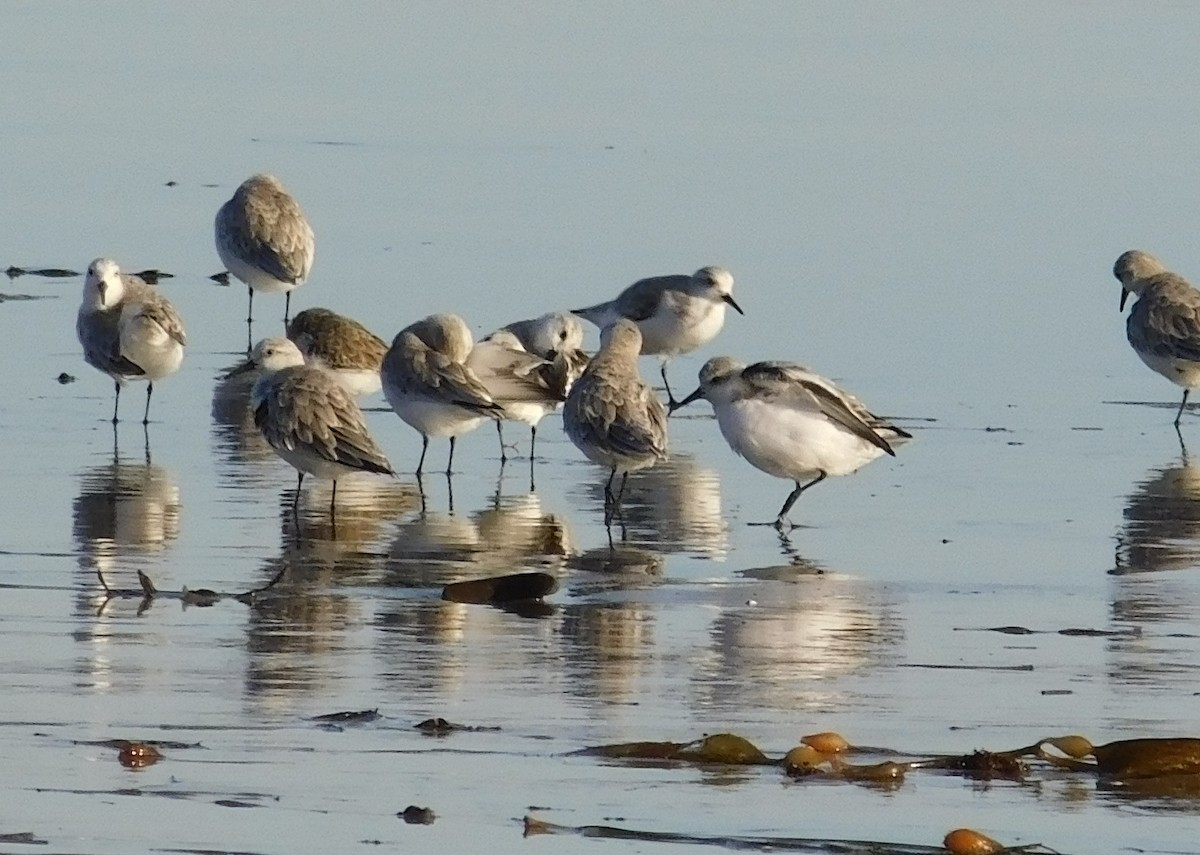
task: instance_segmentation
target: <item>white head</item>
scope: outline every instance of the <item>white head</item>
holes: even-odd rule
[[[287,368],[304,364],[304,356],[294,342],[285,337],[272,337],[264,339],[257,343],[251,353],[249,362],[256,368],[268,374]]]
[[[712,401],[726,395],[731,396],[736,392],[745,364],[728,356],[720,356],[709,359],[698,372],[699,385],[697,389],[677,404],[676,409],[701,398]]]
[[[732,307],[740,314],[745,314],[732,297],[734,281],[732,274],[727,269],[717,266],[707,266],[695,272],[691,280],[691,290],[697,296],[703,296],[715,302],[722,302]]]
[[[119,304],[123,297],[125,289],[119,266],[114,260],[102,257],[96,259],[89,265],[85,278],[83,296],[84,303],[98,309],[106,309]]]
[[[580,319],[574,314],[562,312],[553,312],[540,317],[535,325],[535,349],[541,353],[561,353],[582,349],[584,331]]]

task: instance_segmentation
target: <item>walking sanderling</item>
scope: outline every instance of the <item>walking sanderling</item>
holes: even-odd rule
[[[359,322],[324,308],[310,308],[301,312],[289,322],[286,335],[296,344],[308,363],[328,369],[355,398],[367,395],[381,389],[380,368],[389,345]]]
[[[530,462],[534,459],[537,425],[544,416],[560,407],[565,399],[564,387],[569,384],[568,371],[563,368],[567,357],[559,362],[552,362],[535,353],[529,352],[517,336],[505,327],[493,333],[474,346],[467,362],[496,402],[504,408],[503,420],[523,422],[531,428]],[[497,420],[497,427],[500,443],[502,464],[507,460],[502,431],[502,420]]]
[[[284,323],[290,317],[290,293],[308,279],[314,259],[314,233],[299,205],[276,177],[259,173],[244,181],[217,213],[215,221],[215,244],[222,262],[232,275],[248,285],[249,298],[247,323],[251,322],[254,291],[286,294]]]
[[[451,473],[456,438],[478,427],[485,421],[502,417],[503,411],[466,363],[473,346],[473,338],[464,320],[454,314],[435,314],[411,324],[396,335],[383,360],[381,376],[384,395],[398,416],[421,434],[423,443],[416,475],[421,475],[430,437],[450,437],[450,448],[446,473]]]
[[[564,429],[571,441],[592,461],[611,469],[605,489],[605,524],[620,514],[620,503],[629,473],[652,466],[667,456],[666,411],[662,403],[639,375],[637,362],[642,339],[638,326],[630,320],[621,319],[601,331],[601,347],[568,395],[563,412]],[[619,492],[613,493],[613,480],[619,472],[622,476]]]
[[[337,479],[356,471],[390,475],[395,474],[385,455],[368,432],[362,413],[354,399],[331,373],[322,368],[305,364],[303,355],[291,339],[272,337],[260,341],[254,348],[246,365],[262,371],[251,392],[250,404],[256,424],[266,440],[279,456],[298,471],[297,491],[293,506],[297,506],[304,476],[308,474],[334,482],[330,506],[331,514],[335,510]],[[244,365],[234,372],[247,370]]]
[[[745,314],[732,296],[734,281],[732,274],[722,267],[707,266],[690,275],[671,275],[646,278],[632,284],[613,300],[573,311],[603,329],[622,317],[636,322],[642,335],[641,354],[662,356],[661,373],[670,404],[676,404],[667,380],[666,365],[674,356],[693,351],[712,340],[723,328],[726,306],[731,306],[740,314]]]
[[[114,378],[115,396],[112,423],[118,423],[119,393],[125,382],[144,380],[148,382],[143,424],[148,424],[149,405],[155,382],[177,371],[183,359],[186,337],[182,321],[172,304],[155,288],[136,276],[121,273],[117,262],[106,258],[97,258],[89,265],[85,278],[82,302],[77,315],[76,331],[87,363]]]
[[[699,372],[699,388],[677,404],[677,408],[703,397],[712,404],[722,434],[734,452],[763,472],[796,482],[773,524],[780,532],[793,527],[786,517],[801,493],[830,476],[848,475],[884,453],[894,456],[893,444],[912,435],[869,412],[859,400],[830,381],[801,366],[786,362],[761,362],[749,366],[728,357],[715,357],[706,362]]]
[[[1183,277],[1167,270],[1157,258],[1141,250],[1131,250],[1122,254],[1115,263],[1113,273],[1123,286],[1119,307],[1122,311],[1130,293],[1139,295],[1127,319],[1127,337],[1131,346],[1147,366],[1183,388],[1182,400],[1173,423],[1178,428],[1191,390],[1200,387],[1200,292]]]

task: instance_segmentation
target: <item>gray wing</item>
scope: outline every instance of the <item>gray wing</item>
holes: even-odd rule
[[[561,401],[565,396],[552,390],[543,377],[542,370],[551,367],[551,363],[537,355],[514,349],[497,340],[487,339],[475,345],[468,359],[468,366],[487,390],[494,401],[500,404],[524,402],[549,403]]]
[[[313,261],[313,233],[298,204],[290,195],[272,190],[244,196],[237,194],[219,210],[216,224],[219,240],[240,258],[281,281],[299,283],[308,277]]]
[[[271,390],[255,411],[253,419],[267,441],[274,448],[292,449],[306,447],[327,460],[365,471],[393,475],[392,468],[383,452],[369,434],[360,409],[347,392],[323,371],[306,366],[297,366],[279,371],[272,382]]]
[[[665,290],[684,290],[692,278],[686,275],[666,275],[641,279],[625,289],[617,298],[617,310],[622,316],[635,321],[645,320],[653,315],[661,301]]]
[[[575,411],[563,422],[572,425],[574,434],[586,443],[609,448],[620,454],[639,456],[650,454],[660,457],[666,454],[666,412],[661,402],[644,383],[639,382],[633,387],[622,384],[588,383],[577,389],[566,404]]]
[[[165,333],[182,346],[186,346],[186,335],[182,320],[171,302],[156,288],[146,283],[138,277],[125,275],[127,295],[123,312],[131,311],[146,321],[157,324]]]
[[[1181,277],[1174,274],[1162,274],[1152,278],[1131,311],[1127,323],[1127,337],[1135,349],[1163,357],[1200,361],[1200,292]]]
[[[764,362],[749,366],[743,372],[743,378],[750,388],[752,393],[774,401],[810,410],[814,408],[831,421],[867,442],[894,456],[895,452],[879,431],[886,430],[899,437],[910,438],[909,434],[873,414],[855,397],[824,378],[799,365],[783,362]]]
[[[493,400],[488,391],[466,367],[421,344],[416,343],[394,346],[385,359],[385,370],[388,375],[388,382],[395,385],[402,393],[421,395],[446,403],[457,404],[489,415],[498,414],[503,410]],[[403,333],[415,339],[413,333]]]
[[[129,360],[120,353],[120,311],[104,311],[80,313],[77,319],[77,335],[83,348],[85,361],[95,368],[112,376],[136,377],[145,374],[142,368]]]

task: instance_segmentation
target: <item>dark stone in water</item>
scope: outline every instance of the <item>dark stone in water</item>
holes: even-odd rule
[[[76,377],[65,372],[62,372],[57,376],[56,380],[59,384],[64,385],[72,383],[76,381]]]
[[[537,572],[528,572],[475,580],[470,580],[448,584],[443,588],[442,599],[452,602],[482,604],[489,603],[507,603],[516,601],[539,600],[544,596],[554,592],[558,587],[557,579],[549,574]]]
[[[230,283],[230,274],[226,271],[222,271],[222,272],[212,275],[208,278],[211,280],[222,286],[228,286]]]
[[[403,819],[406,824],[417,824],[428,825],[433,824],[436,818],[435,814],[429,807],[418,807],[414,805],[410,805],[396,815]]]

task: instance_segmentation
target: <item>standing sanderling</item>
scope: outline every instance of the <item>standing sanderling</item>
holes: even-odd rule
[[[722,434],[734,452],[763,472],[796,482],[773,524],[781,531],[793,527],[786,517],[801,493],[830,476],[848,475],[884,453],[894,456],[893,444],[912,435],[869,412],[859,400],[827,379],[797,364],[773,361],[748,366],[728,357],[714,357],[699,370],[699,388],[677,404],[676,409],[702,397],[711,402]]]
[[[112,422],[118,423],[119,394],[124,383],[137,380],[148,380],[143,425],[148,424],[149,405],[155,382],[177,371],[183,359],[186,337],[182,321],[172,304],[156,289],[137,276],[122,274],[116,261],[98,257],[89,266],[85,279],[82,302],[77,315],[76,331],[87,363],[114,378],[115,395]]]
[[[466,363],[473,346],[473,338],[464,320],[454,314],[435,314],[410,325],[397,334],[383,360],[381,375],[384,395],[398,416],[422,435],[422,451],[416,474],[421,475],[430,437],[449,436],[450,448],[446,473],[450,475],[457,436],[475,429],[485,421],[502,417],[503,411]]]
[[[353,396],[360,397],[381,389],[380,368],[389,345],[359,322],[324,308],[310,308],[301,312],[289,322],[286,335],[296,344],[308,363],[328,369]]]
[[[215,244],[222,262],[235,277],[247,284],[249,293],[248,324],[251,320],[254,291],[286,294],[284,323],[290,317],[290,292],[304,283],[310,273],[314,258],[314,233],[299,205],[277,178],[268,174],[258,174],[244,181],[217,213],[215,221]]]
[[[362,471],[390,475],[395,474],[385,455],[368,432],[363,416],[355,400],[327,370],[305,364],[303,355],[291,340],[281,337],[263,339],[255,346],[247,363],[234,373],[257,367],[262,373],[252,389],[250,403],[255,423],[266,440],[279,456],[298,471],[297,493],[292,507],[297,507],[304,474],[334,481],[330,512],[335,510],[337,481],[343,475]]]
[[[523,422],[531,427],[531,445],[530,458],[532,466],[537,425],[546,414],[555,411],[562,403],[566,395],[551,388],[554,377],[554,365],[538,355],[529,352],[515,335],[507,330],[501,329],[474,345],[466,362],[495,402],[503,407],[503,418],[496,421],[500,443],[501,463],[505,463],[507,459],[502,430],[502,420]]]
[[[712,340],[722,330],[727,305],[745,315],[732,296],[734,281],[732,274],[722,267],[707,266],[690,275],[671,275],[646,278],[632,284],[613,300],[573,311],[603,329],[622,317],[636,322],[642,335],[641,354],[662,356],[661,372],[669,403],[676,404],[666,377],[666,364],[675,356],[693,351]]]
[[[563,412],[564,431],[588,459],[611,470],[605,489],[605,524],[620,514],[620,503],[629,473],[652,466],[667,456],[666,411],[662,403],[640,377],[637,362],[642,340],[638,325],[622,318],[601,332],[601,347],[568,395]],[[613,481],[618,471],[622,476],[620,490],[613,494]]]
[[[1191,389],[1200,388],[1200,292],[1183,277],[1167,270],[1157,258],[1141,250],[1131,250],[1122,254],[1115,263],[1113,273],[1123,286],[1120,305],[1122,311],[1130,293],[1139,295],[1127,319],[1127,336],[1129,343],[1147,366],[1183,388],[1182,400],[1173,425],[1178,429]]]
[[[582,349],[584,334],[582,324],[574,314],[565,312],[552,312],[533,319],[520,321],[507,325],[502,329],[514,335],[524,349],[552,363],[553,370],[542,373],[553,390],[565,397],[573,383],[581,376],[590,359]]]

